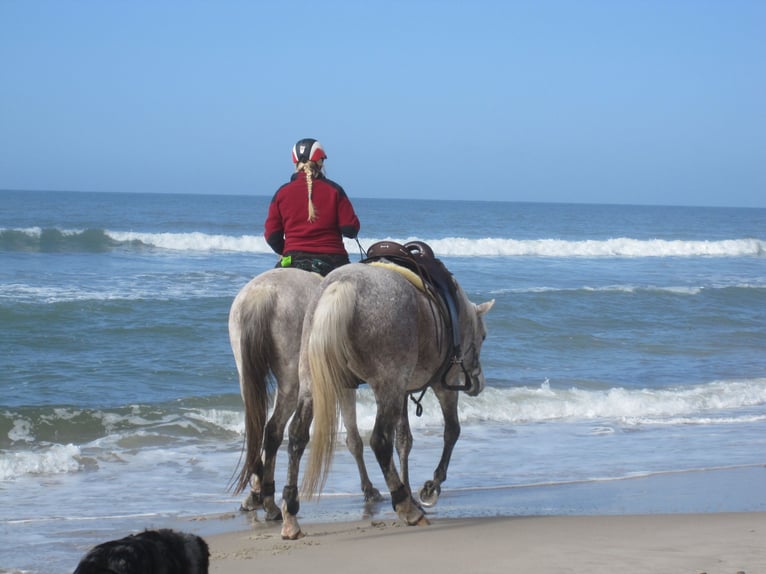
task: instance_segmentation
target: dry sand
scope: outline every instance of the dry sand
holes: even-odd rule
[[[561,516],[436,519],[427,527],[406,527],[392,520],[374,520],[321,524],[301,523],[306,537],[297,541],[282,541],[279,524],[254,524],[251,530],[206,536],[211,549],[211,573],[250,574],[261,572],[278,572],[330,574],[355,573],[369,574],[446,573],[486,574],[529,573],[541,574],[582,573],[628,573],[709,574],[766,574],[766,512],[601,516]]]

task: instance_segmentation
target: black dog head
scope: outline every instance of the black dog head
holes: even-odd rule
[[[197,535],[165,529],[149,530],[117,540],[110,541],[97,545],[84,556],[73,574],[208,574],[209,564],[209,549],[207,543]]]

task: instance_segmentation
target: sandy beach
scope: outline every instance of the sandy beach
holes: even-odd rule
[[[278,525],[257,525],[251,530],[207,536],[211,551],[211,572],[233,574],[275,571],[331,573],[444,572],[486,573],[533,572],[539,574],[578,572],[599,573],[663,573],[752,574],[766,572],[766,512],[746,513],[600,516],[561,516],[437,519],[425,527],[406,527],[393,520],[374,520],[303,525],[306,537],[297,541],[282,541]]]
[[[273,571],[314,572],[319,574],[411,572],[520,573],[553,574],[570,573],[766,574],[766,496],[762,487],[766,467],[754,467],[656,475],[627,480],[488,490],[445,491],[439,503],[428,512],[430,526],[407,527],[397,520],[387,499],[366,513],[355,497],[306,501],[301,508],[300,521],[305,537],[296,541],[281,540],[279,524],[237,514],[234,520],[197,522],[193,529],[202,530],[211,550],[211,572],[233,574]]]

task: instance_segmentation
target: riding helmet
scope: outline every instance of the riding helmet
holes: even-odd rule
[[[292,153],[292,159],[295,164],[309,161],[316,162],[327,158],[327,156],[321,144],[317,140],[310,138],[305,138],[300,140],[293,146]]]

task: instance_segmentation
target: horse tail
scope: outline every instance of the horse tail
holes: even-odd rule
[[[240,386],[245,409],[245,438],[246,444],[244,461],[236,483],[235,492],[239,493],[245,490],[261,464],[261,456],[264,438],[264,433],[270,397],[270,365],[269,358],[273,356],[275,349],[270,324],[275,303],[276,293],[272,290],[259,290],[255,296],[251,295],[241,316],[241,326],[240,349],[241,359]]]
[[[353,386],[357,379],[347,368],[351,351],[350,329],[354,313],[355,301],[355,290],[351,284],[339,281],[329,285],[320,298],[314,312],[309,335],[306,339],[308,364],[310,372],[314,419],[309,460],[303,477],[302,490],[304,496],[309,499],[320,492],[325,484],[336,445],[340,404],[340,395],[343,389]]]

